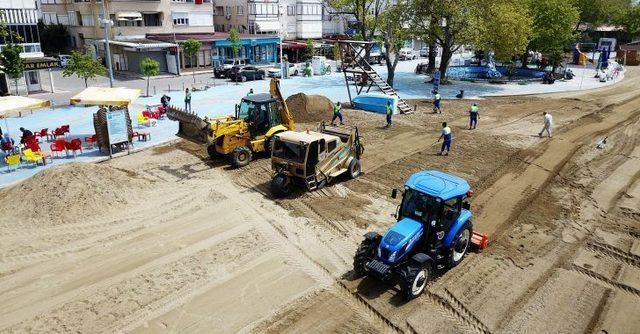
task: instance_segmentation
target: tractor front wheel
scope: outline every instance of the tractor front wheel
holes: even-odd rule
[[[243,167],[248,165],[252,158],[252,154],[250,149],[244,146],[236,148],[232,153],[231,156],[233,166],[239,168],[239,167]]]
[[[454,267],[458,265],[464,258],[468,251],[471,240],[472,233],[471,228],[467,222],[458,233],[454,239],[451,249],[450,260],[450,267]]]
[[[348,168],[349,176],[353,179],[357,178],[361,173],[361,162],[357,159],[354,158],[350,163]]]
[[[366,275],[366,263],[372,260],[375,256],[375,252],[378,245],[372,240],[368,239],[364,239],[358,248],[354,257],[354,261],[353,265],[355,274],[359,276],[363,276]]]
[[[291,192],[292,188],[292,183],[291,178],[286,175],[282,173],[275,175],[271,182],[270,188],[273,195],[279,198],[287,196]]]
[[[414,261],[402,269],[400,273],[401,277],[401,290],[406,300],[410,300],[415,298],[422,294],[429,279],[430,272],[429,267],[425,264],[421,264]]]

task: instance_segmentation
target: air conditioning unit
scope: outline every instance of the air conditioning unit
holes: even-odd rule
[[[231,18],[231,13],[227,13],[225,16],[227,20],[230,20]]]

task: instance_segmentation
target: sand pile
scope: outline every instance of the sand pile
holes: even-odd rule
[[[94,217],[134,201],[139,197],[139,191],[150,187],[150,181],[139,178],[134,173],[99,164],[79,163],[71,163],[45,170],[22,182],[12,187],[0,190],[0,212],[3,212],[0,222],[4,221],[8,224],[15,223],[27,223],[40,226],[46,226],[82,222],[88,217]]]
[[[295,121],[299,123],[312,122],[318,122],[324,120],[330,120],[332,116],[333,102],[327,97],[320,95],[307,95],[303,93],[298,93],[287,98],[286,102],[290,111],[293,115]]]

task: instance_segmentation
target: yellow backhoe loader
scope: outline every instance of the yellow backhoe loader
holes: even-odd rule
[[[289,130],[294,130],[294,120],[281,93],[279,80],[274,78],[270,83],[270,94],[256,94],[244,97],[236,107],[235,115],[211,119],[201,118],[194,113],[171,106],[167,113],[168,118],[179,122],[178,136],[207,146],[207,151],[211,158],[223,156],[229,157],[235,167],[247,166],[252,159],[254,153],[265,152],[270,156],[269,150],[273,136],[278,133]]]

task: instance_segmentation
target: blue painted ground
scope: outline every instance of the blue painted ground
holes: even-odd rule
[[[506,85],[493,85],[485,83],[458,82],[441,88],[443,98],[454,98],[460,89],[464,89],[466,98],[476,98],[488,95],[515,95],[596,88],[614,82],[602,83],[593,78],[594,70],[585,69],[584,79],[581,78],[583,68],[573,69],[577,79],[566,82],[558,82],[554,85],[543,85],[536,83],[525,85],[510,84]],[[19,118],[9,118],[0,122],[4,132],[7,128],[17,142],[19,135],[18,127],[25,127],[35,132],[45,127],[51,130],[64,124],[69,124],[71,131],[69,139],[78,137],[82,139],[93,134],[92,115],[98,107],[81,107],[67,106],[39,112]],[[192,107],[199,115],[212,117],[232,114],[236,103],[252,88],[257,93],[269,91],[269,80],[257,81],[213,87],[206,91],[192,93]],[[335,101],[348,102],[343,73],[333,73],[329,75],[310,78],[296,77],[281,81],[282,94],[286,97],[301,92],[308,94],[324,95]],[[407,99],[431,98],[432,85],[423,83],[427,77],[413,73],[417,63],[424,60],[400,62],[396,71],[395,86],[400,96]],[[134,123],[134,130],[151,132],[151,140],[147,142],[134,141],[134,147],[138,149],[169,141],[176,138],[177,123],[169,120],[160,120],[155,127],[136,128],[136,115],[148,104],[158,104],[160,95],[147,98],[139,98],[130,108],[130,113]],[[45,166],[29,166],[23,165],[16,171],[9,173],[3,159],[0,163],[0,188],[28,177],[46,168],[74,161],[94,161],[105,158],[105,154],[101,154],[95,149],[86,149],[84,153],[75,158],[55,157]],[[179,106],[183,104],[184,92],[171,92],[172,103]],[[44,151],[50,153],[49,143],[44,142],[40,145]],[[386,77],[386,67],[380,66],[375,69]],[[352,86],[352,93],[356,90]]]

